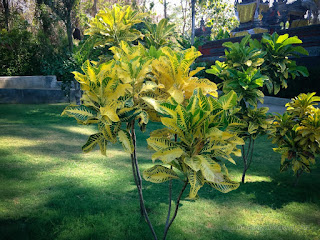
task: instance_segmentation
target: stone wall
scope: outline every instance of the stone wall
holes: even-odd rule
[[[52,103],[61,103],[69,101],[61,89],[61,82],[58,82],[55,76],[5,76],[0,78],[0,103],[14,103],[29,104]],[[74,99],[74,92],[72,89],[70,99]]]

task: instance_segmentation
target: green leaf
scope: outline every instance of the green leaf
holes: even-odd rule
[[[201,175],[201,171],[196,171],[198,172],[191,170],[193,169],[188,169],[187,173],[189,184],[190,182],[190,192],[188,198],[191,199],[195,199],[199,190],[204,184],[204,179],[202,173]]]
[[[248,131],[248,133],[252,135],[253,134],[255,134],[258,130],[259,126],[258,126],[255,124],[251,122],[249,122]]]
[[[283,34],[285,35],[280,35],[277,40],[276,43],[283,43],[287,38],[288,40],[289,34]]]
[[[297,66],[296,68],[298,72],[302,74],[304,77],[308,77],[309,75],[309,73],[306,67],[302,66]]]
[[[296,36],[292,37],[291,37],[287,39],[282,43],[284,47],[285,46],[291,44],[300,44],[303,42]]]
[[[301,54],[305,55],[309,55],[309,52],[304,48],[300,46],[296,46],[298,47],[293,47],[292,50]]]
[[[98,143],[100,148],[101,154],[105,156],[106,156],[107,142],[108,141],[104,138],[102,138]]]
[[[127,108],[124,108],[120,109],[117,113],[119,118],[121,121],[122,122],[129,122],[141,113],[142,110],[137,108],[138,107],[131,107]]]
[[[222,109],[224,110],[228,110],[233,107],[236,106],[237,102],[237,95],[234,91],[230,91],[228,94],[221,96],[218,100],[220,104],[221,102]]]
[[[171,141],[167,138],[161,137],[151,137],[147,139],[147,142],[150,147],[157,151],[163,150],[170,147],[175,147],[176,145],[175,143]]]
[[[197,158],[199,157],[194,156],[192,157],[185,157],[184,162],[187,165],[193,170],[197,172],[198,171],[200,170],[201,164],[201,159]]]
[[[155,183],[162,183],[169,180],[174,179],[179,179],[178,175],[171,169],[168,168],[161,165],[156,165],[152,167],[143,171],[143,176],[146,181],[149,181]]]
[[[134,149],[134,148],[131,137],[129,133],[129,132],[122,130],[121,129],[118,133],[118,137],[120,142],[121,142],[123,147],[125,151],[131,154],[133,153]]]
[[[87,153],[93,150],[96,145],[101,142],[104,138],[103,134],[101,133],[98,133],[94,134],[90,136],[89,137],[86,144],[82,147],[83,152]]]
[[[87,107],[83,105],[68,105],[64,110],[61,115],[63,116],[65,115],[75,118],[78,122],[82,124],[86,124],[88,121],[93,119],[96,118],[96,112],[90,108]]]

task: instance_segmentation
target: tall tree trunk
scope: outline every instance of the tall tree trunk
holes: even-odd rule
[[[168,1],[164,0],[163,4],[164,6],[164,18],[167,18],[167,2]]]
[[[68,44],[69,52],[72,53],[73,49],[73,39],[72,32],[71,15],[71,8],[70,11],[67,12],[66,21],[67,36],[68,40]],[[77,105],[80,105],[81,103],[81,90],[79,82],[78,82],[74,80],[75,94],[75,100]]]
[[[5,26],[7,30],[8,32],[9,30],[9,18],[10,14],[9,7],[9,0],[3,0],[3,5],[5,13]]]
[[[191,0],[191,4],[192,16],[192,23],[191,30],[192,28],[191,39],[191,45],[194,45],[195,31],[195,6],[196,0]]]
[[[95,16],[97,13],[97,1],[99,0],[93,0],[93,6],[91,12],[91,16],[94,17],[95,17]]]
[[[183,0],[180,0],[182,13],[183,19],[182,35],[183,37],[185,33],[186,21],[186,7],[184,7],[183,2]]]
[[[73,47],[72,31],[71,16],[71,11],[68,11],[67,18],[66,16],[66,21],[65,25],[66,23],[67,34],[68,42],[68,46],[70,53],[72,53]]]

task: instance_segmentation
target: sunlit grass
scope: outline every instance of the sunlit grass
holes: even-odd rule
[[[130,239],[153,239],[144,220],[140,218],[137,191],[133,182],[130,159],[119,144],[108,145],[107,156],[102,156],[98,150],[86,154],[82,153],[81,148],[88,136],[96,131],[95,126],[78,126],[74,120],[59,116],[65,105],[0,105],[0,239],[113,239],[117,240]],[[187,239],[209,240],[214,239],[298,239],[320,239],[320,171],[315,166],[312,173],[303,175],[298,186],[293,188],[294,177],[291,172],[280,174],[279,169],[280,156],[272,152],[272,144],[265,138],[261,138],[257,142],[252,165],[247,174],[247,183],[242,185],[236,190],[227,194],[223,194],[207,186],[199,191],[200,200],[194,201],[182,200],[178,216],[169,232],[168,239],[180,240]],[[167,183],[155,184],[143,181],[146,204],[152,221],[161,238],[166,216],[168,203]],[[138,154],[140,165],[142,170],[153,165],[150,157],[152,153],[146,146],[145,139],[151,130],[160,126],[151,122],[146,133],[138,133]],[[231,176],[240,182],[242,171],[241,159],[236,159],[237,165],[227,164]],[[174,198],[178,193],[182,184],[174,180],[173,185]]]

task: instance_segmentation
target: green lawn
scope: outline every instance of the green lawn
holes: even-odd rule
[[[96,239],[111,240],[153,239],[148,227],[139,215],[138,195],[133,180],[129,156],[125,153],[119,145],[110,145],[106,157],[101,155],[99,150],[86,154],[81,153],[81,148],[90,134],[95,132],[94,127],[78,126],[73,119],[59,117],[65,105],[0,105],[0,239]],[[320,239],[320,170],[314,167],[312,174],[303,174],[297,187],[293,187],[294,178],[290,172],[279,174],[280,156],[272,151],[272,145],[265,137],[257,142],[254,157],[254,162],[248,172],[247,182],[231,193],[223,194],[209,187],[202,188],[199,193],[200,199],[194,202],[182,200],[178,215],[169,232],[168,239],[177,240],[254,239],[258,240],[279,239],[301,240]],[[156,231],[161,239],[168,205],[167,183],[157,185],[143,181],[146,204]],[[152,152],[146,148],[145,138],[149,135],[148,130],[145,134],[138,133],[138,156],[142,170],[153,165],[150,159]],[[236,158],[238,165],[227,164],[230,173],[236,181],[241,179],[242,167],[241,160]],[[175,197],[181,187],[180,182],[173,181]],[[157,129],[157,124],[151,123],[149,129]]]

